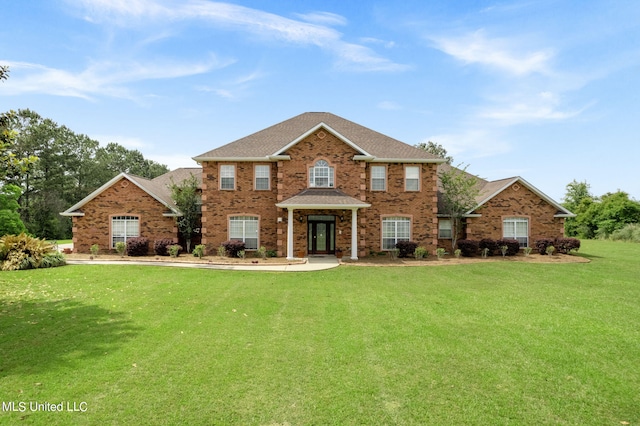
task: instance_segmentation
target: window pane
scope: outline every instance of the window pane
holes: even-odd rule
[[[382,249],[387,250],[394,249],[397,242],[410,239],[410,222],[409,218],[401,217],[390,217],[388,218],[383,218],[382,225]]]
[[[503,238],[516,239],[520,244],[520,248],[528,246],[528,218],[521,218],[513,217],[511,218],[505,218],[503,221]]]
[[[222,189],[229,189],[233,190],[235,187],[235,165],[222,165],[220,169],[221,186],[219,187]]]
[[[229,237],[233,240],[239,240],[245,242],[245,248],[249,250],[254,250],[258,248],[258,218],[250,216],[236,216],[229,219]]]
[[[439,238],[448,239],[452,237],[452,224],[451,220],[447,219],[440,219],[439,222]]]
[[[372,180],[371,183],[371,190],[386,190],[386,168],[383,166],[372,166],[371,171]]]
[[[314,166],[309,169],[309,187],[334,187],[334,168],[328,166],[328,163],[324,160],[320,160],[316,162]]]
[[[419,191],[419,167],[405,167],[405,189],[408,191]]]
[[[255,190],[266,190],[270,189],[270,166],[266,165],[257,165],[255,168]]]

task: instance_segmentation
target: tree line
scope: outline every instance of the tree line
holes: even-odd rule
[[[0,126],[3,134],[2,161],[5,170],[0,176],[0,206],[15,206],[11,199],[17,202],[20,218],[27,232],[42,238],[53,239],[71,238],[71,219],[58,215],[101,186],[120,172],[124,172],[148,178],[154,178],[169,171],[166,166],[145,158],[138,150],[130,150],[116,143],[100,146],[98,142],[85,135],[76,133],[28,109],[2,113]],[[17,226],[13,215],[13,224],[6,225]]]

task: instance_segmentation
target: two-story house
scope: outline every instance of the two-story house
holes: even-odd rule
[[[202,196],[202,218],[201,239],[211,254],[225,240],[243,240],[248,251],[263,246],[289,258],[318,254],[333,254],[340,248],[352,259],[392,249],[399,240],[413,240],[433,253],[437,247],[450,247],[451,221],[440,213],[438,169],[448,167],[441,158],[333,114],[311,112],[302,114],[195,157],[203,169],[180,169],[169,174],[174,176],[200,172]],[[74,217],[74,245],[78,251],[87,251],[93,243],[112,247],[115,241],[138,235],[150,238],[177,238],[174,217],[181,215],[166,193],[167,174],[152,180],[121,174],[62,214]],[[564,218],[573,215],[519,176],[492,182],[476,179],[480,194],[477,208],[468,212],[466,233],[469,238],[517,238],[524,247],[533,239],[562,237]]]

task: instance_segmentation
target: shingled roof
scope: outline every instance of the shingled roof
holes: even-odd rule
[[[362,160],[371,161],[418,162],[432,162],[436,163],[445,162],[442,158],[410,145],[328,112],[307,112],[294,117],[220,147],[194,157],[194,161],[261,161],[282,159],[288,149],[310,134],[322,128],[332,133],[359,152]]]

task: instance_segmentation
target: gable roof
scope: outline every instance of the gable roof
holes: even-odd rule
[[[355,159],[366,161],[403,162],[425,162],[440,163],[446,161],[437,156],[338,116],[327,112],[307,112],[294,117],[192,158],[197,162],[208,161],[273,161],[289,159],[286,155],[287,150],[312,133],[322,128],[330,132],[353,148],[358,152]]]
[[[63,216],[83,216],[82,207],[112,186],[123,178],[131,182],[155,199],[167,208],[168,212],[164,216],[181,216],[182,214],[173,201],[171,197],[171,193],[170,186],[172,178],[174,182],[178,183],[189,177],[192,173],[198,179],[201,185],[202,179],[202,168],[181,168],[164,174],[153,179],[149,179],[138,176],[125,173],[121,173],[116,176],[74,205],[65,211],[59,214]]]
[[[518,183],[524,186],[546,202],[557,209],[556,217],[575,217],[576,215],[568,210],[560,204],[521,177],[517,176],[493,181],[488,181],[477,176],[472,175],[462,170],[456,168],[448,164],[440,164],[438,167],[438,211],[444,211],[443,192],[440,177],[441,172],[455,169],[463,173],[468,176],[476,179],[476,186],[480,192],[475,199],[477,205],[465,214],[473,216],[473,212],[488,202],[493,198],[514,184]]]

